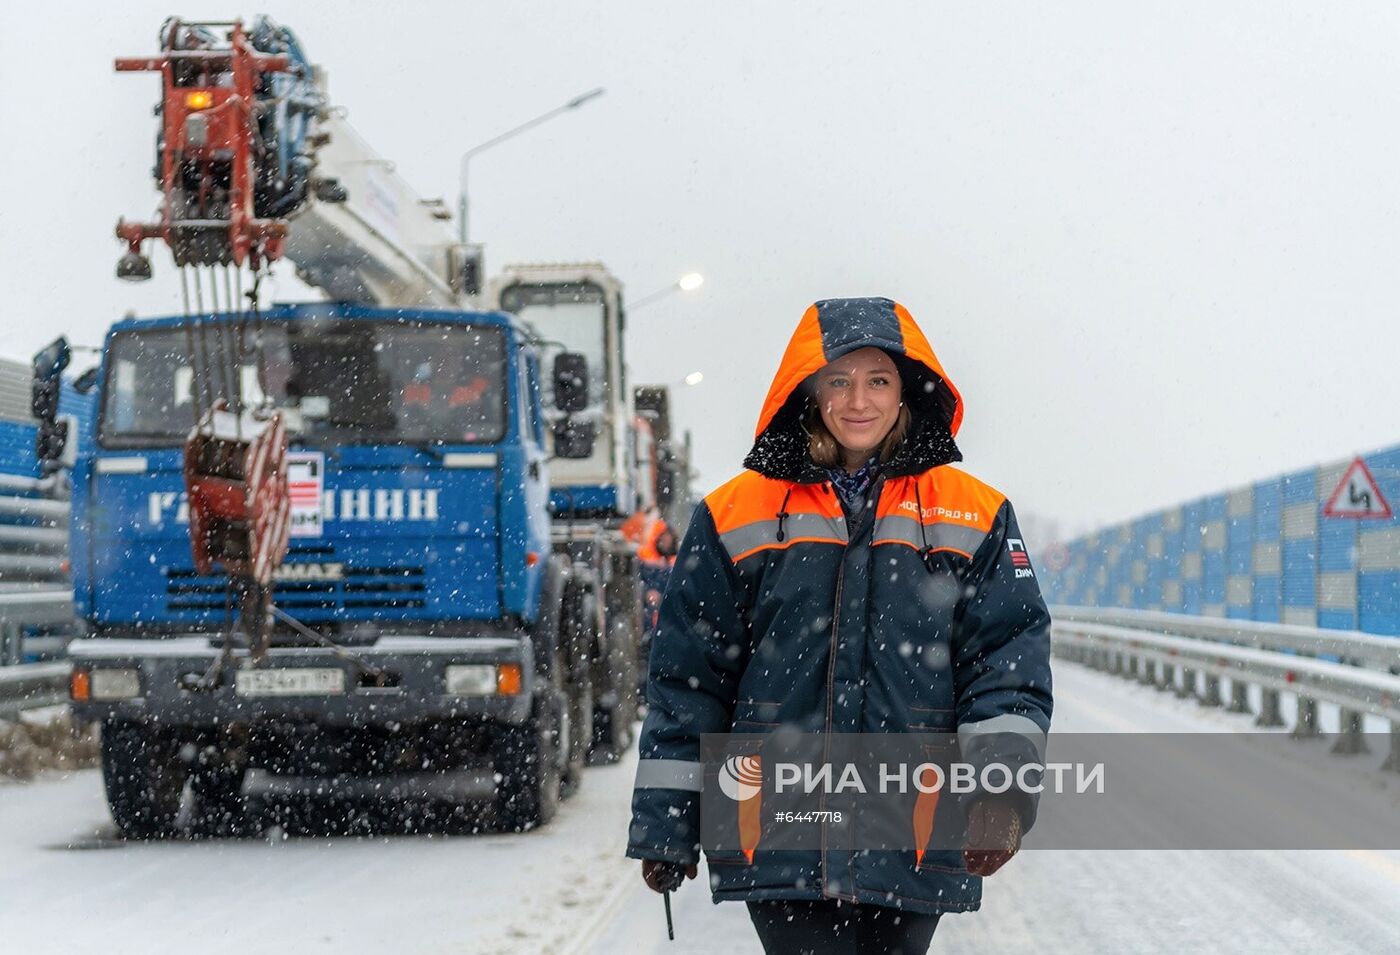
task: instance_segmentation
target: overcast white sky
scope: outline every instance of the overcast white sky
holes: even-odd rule
[[[156,254],[157,281],[138,288],[115,281],[115,219],[151,213],[155,77],[112,73],[113,57],[156,53],[156,30],[167,13],[209,18],[268,12],[295,29],[355,126],[424,194],[455,198],[459,152],[591,87],[606,86],[607,95],[472,162],[473,237],[487,242],[488,269],[513,261],[603,259],[640,297],[694,268],[707,276],[702,291],[636,313],[629,360],[638,381],[675,382],[698,368],[706,381],[678,394],[678,417],[692,430],[704,488],[737,472],[765,389],[792,327],[812,299],[882,293],[904,302],[921,323],[968,404],[961,441],[970,471],[1008,492],[1019,507],[1082,530],[1281,471],[1400,442],[1400,241],[1398,9],[1391,3],[1082,3],[1001,5],[909,3],[267,3],[263,8],[125,0],[119,5],[28,3],[8,12],[0,41],[0,289],[0,355],[24,358],[59,331],[89,344],[121,313],[164,314],[180,309],[168,253]]]

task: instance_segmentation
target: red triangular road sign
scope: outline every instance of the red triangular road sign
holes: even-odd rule
[[[1391,519],[1392,510],[1362,458],[1358,457],[1349,466],[1324,507],[1324,515],[1330,518]]]

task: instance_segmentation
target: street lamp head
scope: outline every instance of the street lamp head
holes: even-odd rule
[[[684,379],[683,379],[686,385],[691,386],[698,385],[703,381],[704,377],[703,373],[699,371],[695,371],[686,375]]]
[[[692,291],[700,287],[704,281],[703,275],[693,272],[684,275],[674,282],[656,291],[638,298],[631,303],[630,311],[635,313],[636,311],[678,291],[687,292]]]
[[[566,104],[566,108],[575,109],[579,107],[590,100],[602,95],[605,93],[605,88],[599,87],[582,94],[570,100]]]
[[[604,88],[598,87],[577,96],[566,102],[467,150],[461,156],[459,168],[459,242],[463,245],[468,244],[468,164],[472,157],[537,126],[568,111],[576,109],[606,92]]]

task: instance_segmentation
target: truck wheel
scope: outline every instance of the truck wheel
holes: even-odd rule
[[[102,772],[108,804],[114,820],[124,836],[134,839],[145,839],[168,836],[175,832],[188,767],[180,757],[178,742],[149,725],[130,722],[105,722],[101,734]]]
[[[495,807],[498,824],[507,831],[525,831],[545,824],[555,815],[561,796],[561,776],[559,767],[558,740],[559,720],[554,706],[537,699],[531,717],[521,726],[500,726],[493,747],[493,766],[497,777]]]
[[[590,592],[575,592],[567,607],[568,612],[566,621],[567,651],[555,664],[565,681],[563,689],[568,700],[568,755],[562,782],[562,798],[568,798],[580,789],[594,735],[594,684],[592,678],[592,649],[597,609],[596,600]]]
[[[596,666],[594,679],[595,704],[589,761],[592,766],[618,762],[630,747],[633,739],[633,722],[636,711],[632,633],[615,622],[605,653]]]
[[[594,765],[618,762],[630,747],[633,737],[633,723],[637,709],[636,680],[639,637],[642,631],[639,588],[635,560],[629,556],[616,558],[617,565],[606,602],[607,614],[603,632],[607,635],[604,651],[596,665],[594,680],[596,699],[593,737],[589,760]]]
[[[248,770],[246,764],[229,761],[222,752],[206,749],[190,775],[190,785],[194,800],[195,828],[201,833],[211,835],[241,835],[247,830],[247,807],[241,790]]]
[[[568,758],[563,777],[563,798],[568,798],[578,791],[582,783],[583,772],[588,764],[588,754],[593,739],[595,710],[591,679],[585,668],[584,674],[576,674],[567,690],[570,699]]]
[[[599,700],[603,705],[595,707],[594,714],[592,747],[589,754],[589,765],[604,765],[618,762],[631,745],[633,738],[632,720],[636,705],[629,700],[607,707],[608,695]],[[612,693],[613,698],[621,694]]]

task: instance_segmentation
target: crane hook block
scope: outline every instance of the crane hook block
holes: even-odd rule
[[[241,578],[266,589],[270,584],[288,549],[290,503],[287,482],[287,433],[280,413],[273,413],[263,421],[240,418],[221,400],[204,416],[185,442],[184,475],[189,507],[189,529],[196,570],[201,574],[212,574],[216,565],[232,577]]]

